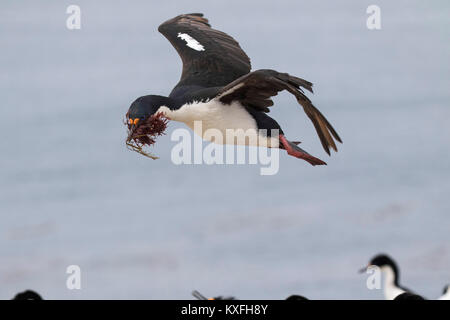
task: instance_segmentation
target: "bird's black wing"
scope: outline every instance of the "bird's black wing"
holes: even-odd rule
[[[182,86],[190,86],[213,87],[224,86],[236,79],[250,72],[251,68],[250,60],[246,53],[242,50],[237,41],[228,35],[212,28],[203,14],[197,13],[180,15],[161,24],[158,29],[171,43],[180,56],[183,64],[181,79],[175,88]]]
[[[250,107],[263,112],[269,112],[269,106],[273,105],[271,98],[281,91],[286,90],[295,96],[297,100],[303,107],[305,112],[313,123],[325,151],[330,155],[330,148],[337,150],[335,140],[342,142],[338,134],[328,121],[322,114],[305,95],[302,87],[312,93],[312,83],[300,78],[292,76],[286,73],[282,73],[272,70],[257,70],[241,77],[224,87],[219,94],[218,97],[221,102],[228,104],[236,100],[245,106]]]

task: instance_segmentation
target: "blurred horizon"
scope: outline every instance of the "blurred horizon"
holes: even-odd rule
[[[401,267],[401,283],[430,299],[440,296],[443,287],[450,282],[449,202],[450,180],[450,128],[447,123],[450,116],[449,10],[448,2],[398,1],[339,1],[301,1],[197,2],[95,1],[70,2],[5,1],[0,4],[1,90],[3,116],[0,169],[0,299],[9,299],[24,289],[36,290],[45,299],[191,299],[193,289],[207,296],[232,295],[242,299],[283,299],[294,293],[313,299],[383,299],[382,290],[367,290],[366,277],[356,272],[380,251],[390,254]],[[203,12],[213,27],[232,35],[252,60],[252,69],[270,68],[314,82],[314,94],[308,95],[344,139],[337,152],[327,157],[308,118],[289,93],[278,94],[270,114],[281,126],[289,139],[302,141],[303,148],[329,165],[315,168],[280,151],[280,170],[276,176],[259,176],[259,165],[174,165],[170,160],[170,132],[185,125],[171,121],[166,136],[159,138],[152,151],[161,158],[153,161],[126,149],[123,120],[128,107],[137,97],[149,94],[168,95],[181,76],[181,60],[168,41],[156,29],[163,22],[181,13]],[[68,265],[80,265],[82,274],[82,290],[67,290],[66,285]],[[73,3],[81,7],[81,30],[66,29],[66,8]],[[366,29],[366,8],[373,3],[381,8],[381,30]]]

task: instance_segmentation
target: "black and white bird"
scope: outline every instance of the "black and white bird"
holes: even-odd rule
[[[425,300],[423,297],[412,293],[407,292],[403,292],[405,293],[400,294],[393,299],[393,300],[397,301],[408,300]]]
[[[15,297],[11,300],[43,300],[41,296],[39,294],[32,290],[26,290],[24,291],[19,293],[15,295]]]
[[[450,285],[446,285],[443,290],[443,292],[442,296],[439,297],[438,300],[450,300]]]
[[[392,300],[401,294],[406,293],[417,295],[414,292],[400,285],[399,280],[400,276],[400,272],[398,266],[392,258],[385,254],[379,254],[372,258],[368,265],[360,270],[361,273],[365,272],[369,267],[374,266],[379,267],[382,273],[384,278],[383,285],[384,295],[386,300]]]
[[[284,300],[293,301],[304,301],[309,300],[305,297],[300,295],[292,295],[288,297]]]
[[[336,141],[342,142],[334,128],[304,93],[303,88],[312,93],[312,83],[300,78],[268,69],[262,69],[251,72],[250,60],[237,41],[227,34],[212,28],[206,18],[200,13],[180,15],[161,24],[158,29],[171,43],[180,56],[183,64],[181,79],[168,96],[150,95],[142,96],[134,101],[127,112],[127,123],[130,133],[129,138],[142,121],[153,115],[162,113],[167,119],[182,122],[194,130],[194,121],[202,121],[201,129],[196,128],[196,133],[205,139],[211,140],[203,135],[207,129],[217,129],[226,137],[226,129],[250,131],[255,136],[240,143],[233,139],[233,144],[255,145],[272,148],[280,148],[286,150],[289,155],[305,160],[314,166],[327,164],[298,147],[298,142],[289,141],[277,121],[268,116],[269,107],[273,105],[272,97],[285,90],[294,96],[314,125],[322,145],[326,152],[330,155],[330,149],[337,151]],[[279,130],[279,134],[272,135],[271,129]]]

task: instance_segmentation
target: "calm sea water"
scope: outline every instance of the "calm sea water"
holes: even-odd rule
[[[366,290],[364,277],[356,273],[377,252],[387,252],[397,259],[402,269],[401,282],[430,298],[438,296],[445,283],[450,283],[450,179],[449,6],[447,1],[380,1],[382,29],[374,32],[366,29],[366,7],[372,3],[357,1],[276,1],[233,1],[223,4],[201,1],[189,4],[176,1],[155,2],[143,1],[81,1],[82,30],[66,30],[66,7],[73,2],[3,1],[0,5],[0,90],[2,119],[0,149],[0,298],[7,299],[22,289],[32,288],[47,298],[76,299],[108,298],[159,299],[190,299],[193,288],[208,296],[224,294],[251,299],[279,299],[295,293],[314,299],[381,299],[383,292]],[[314,167],[282,153],[279,174],[260,177],[258,165],[174,166],[170,160],[170,132],[183,125],[170,123],[169,135],[159,139],[154,151],[162,158],[154,162],[124,148],[126,130],[121,121],[134,98],[147,94],[168,94],[180,77],[181,61],[167,40],[155,30],[160,23],[182,12],[205,12],[213,26],[235,36],[252,59],[253,68],[272,68],[306,78],[316,84],[313,100],[340,133],[345,143],[330,159],[323,151],[311,124],[291,95],[279,94],[272,112],[290,139],[303,141],[302,147],[329,163],[326,167]],[[82,290],[66,290],[66,266],[75,264],[82,268]]]

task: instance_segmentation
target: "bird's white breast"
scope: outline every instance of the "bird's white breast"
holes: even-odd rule
[[[398,296],[399,295],[405,292],[405,291],[392,284],[387,284],[384,289],[384,293],[386,300],[392,300]]]
[[[182,122],[186,124],[197,134],[206,140],[210,140],[208,136],[204,133],[210,129],[215,129],[221,132],[224,138],[227,136],[227,129],[237,130],[242,128],[251,139],[244,140],[246,143],[236,143],[239,144],[265,146],[278,146],[278,137],[274,138],[260,136],[255,119],[251,115],[239,102],[233,102],[229,105],[225,105],[216,99],[213,99],[206,102],[194,102],[183,106],[176,110],[171,110],[165,106],[159,107],[158,112],[163,112],[169,119]],[[195,124],[196,121],[201,121],[201,127]],[[251,143],[256,140],[258,143]]]
[[[394,272],[391,267],[385,266],[380,269],[384,272],[384,293],[386,300],[392,300],[399,295],[405,292],[404,290],[398,287],[395,283],[395,276]]]

